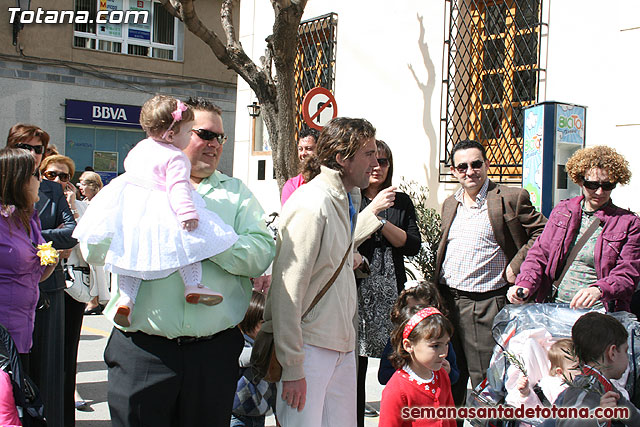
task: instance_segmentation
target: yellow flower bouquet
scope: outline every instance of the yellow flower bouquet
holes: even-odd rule
[[[56,249],[52,247],[52,241],[46,243],[38,245],[37,246],[38,251],[37,254],[40,258],[41,262],[41,265],[49,265],[56,264],[58,260],[59,253]]]

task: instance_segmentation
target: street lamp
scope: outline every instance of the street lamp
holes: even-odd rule
[[[15,19],[13,23],[13,45],[16,46],[19,32],[23,29],[24,25],[21,23],[21,19],[22,11],[29,10],[30,8],[30,0],[16,0],[16,6],[21,10],[17,14]]]
[[[253,101],[253,103],[247,106],[250,117],[255,118],[256,118],[260,115],[260,111],[261,107],[256,101]]]

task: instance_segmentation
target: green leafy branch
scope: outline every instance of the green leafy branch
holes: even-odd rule
[[[518,355],[513,353],[506,350],[504,350],[504,355],[508,362],[514,366],[521,372],[524,377],[528,377],[527,372],[526,365],[525,367],[524,361],[521,355]]]
[[[586,392],[592,392],[596,393],[600,396],[604,395],[604,390],[598,379],[595,375],[584,374],[584,369],[585,365],[580,362],[573,347],[570,349],[561,349],[568,359],[578,361],[570,368],[574,370],[578,370],[583,373],[582,376],[589,378],[586,382],[579,382],[563,371],[562,378],[564,383],[570,387],[583,390]],[[607,369],[609,365],[604,365],[598,362],[596,362],[591,364],[591,368],[596,369],[601,372]]]
[[[435,209],[427,207],[427,201],[429,197],[429,189],[413,180],[405,181],[403,176],[403,181],[399,184],[399,189],[410,197],[415,208],[417,225],[421,235],[422,242],[420,250],[418,254],[412,257],[407,257],[410,263],[422,276],[424,280],[431,281],[438,281],[434,276],[437,250],[441,235],[441,217]],[[408,270],[407,273],[412,279],[417,279],[412,271]]]

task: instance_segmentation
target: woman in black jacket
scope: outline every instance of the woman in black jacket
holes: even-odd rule
[[[365,381],[368,357],[380,358],[393,328],[390,319],[390,312],[406,280],[404,264],[404,256],[416,255],[419,251],[421,243],[420,233],[416,221],[415,209],[408,195],[396,191],[393,206],[376,213],[382,224],[379,229],[358,247],[358,252],[370,262],[370,274],[367,278],[358,280],[359,300],[358,308],[359,312],[358,343],[359,360],[358,369],[358,426],[364,426],[365,388]],[[378,165],[371,174],[368,187],[363,192],[361,211],[369,205],[381,191],[391,187],[393,168],[392,152],[384,141],[376,141],[378,153]]]

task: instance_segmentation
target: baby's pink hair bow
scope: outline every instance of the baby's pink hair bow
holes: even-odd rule
[[[177,108],[171,114],[173,118],[173,120],[170,126],[169,127],[162,136],[162,139],[166,139],[165,138],[170,130],[171,130],[175,123],[182,120],[182,113],[188,109],[187,105],[182,102],[183,101],[177,100]]]

